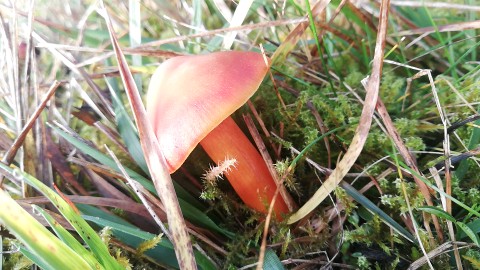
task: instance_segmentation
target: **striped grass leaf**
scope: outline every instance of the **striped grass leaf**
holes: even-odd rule
[[[0,211],[0,221],[25,247],[20,251],[35,263],[45,269],[94,269],[77,253],[71,248],[56,237],[45,227],[33,217],[14,200],[4,190],[0,189],[0,205],[2,205],[2,211]],[[11,174],[11,169],[0,163],[2,170],[6,170],[5,166]],[[104,269],[102,266],[98,268]]]
[[[79,235],[85,242],[101,265],[107,269],[124,269],[118,263],[110,254],[108,248],[97,234],[80,215],[77,209],[74,208],[59,195],[52,190],[37,179],[30,175],[17,169],[9,167],[2,163],[0,163],[0,169],[12,178],[20,179],[35,189],[49,199],[52,203],[76,230]],[[18,224],[29,224],[28,222]]]

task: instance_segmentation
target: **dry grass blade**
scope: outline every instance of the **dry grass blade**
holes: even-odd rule
[[[279,20],[271,22],[269,21],[255,24],[243,25],[241,26],[224,28],[212,30],[195,34],[181,36],[170,38],[144,43],[131,50],[141,49],[150,47],[154,47],[166,44],[174,43],[182,41],[188,40],[199,37],[205,37],[219,35],[227,32],[236,31],[241,31],[255,29],[272,27],[292,24],[308,22],[308,18],[301,18],[297,19]]]
[[[404,0],[400,1],[393,1],[391,2],[392,6],[397,6],[418,7],[434,8],[445,9],[452,9],[463,10],[476,11],[480,11],[480,6],[477,6],[465,4],[459,4],[444,2],[436,2],[414,1],[407,1]]]
[[[53,141],[50,133],[45,133],[46,154],[46,158],[51,162],[53,168],[62,178],[66,183],[74,189],[74,191],[84,195],[88,195],[88,192],[76,179],[74,174],[71,169],[68,165],[63,156],[59,148]]]
[[[244,0],[240,2],[239,3],[232,18],[230,22],[230,26],[236,27],[237,26],[241,26],[246,17],[248,12],[251,7],[253,0]],[[237,34],[237,32],[236,31],[232,31],[227,33],[224,40],[223,47],[226,50],[230,49],[234,41]]]
[[[382,3],[379,16],[379,28],[378,32],[371,76],[368,81],[367,92],[359,123],[351,144],[344,156],[332,173],[323,184],[307,202],[304,206],[301,207],[297,212],[292,215],[288,221],[289,224],[295,223],[304,217],[322,202],[337,186],[353,165],[360,154],[367,138],[371,124],[374,111],[378,96],[381,74],[383,66],[383,60],[385,45],[385,41],[387,32],[389,0],[384,0]]]
[[[2,160],[5,164],[10,164],[15,156],[16,153],[20,147],[23,143],[28,133],[32,127],[34,123],[44,108],[51,97],[55,92],[56,89],[61,85],[58,81],[53,82],[46,95],[34,113],[26,124],[17,138],[14,142],[12,146]]]
[[[47,103],[53,95],[58,87],[60,86],[60,82],[54,81],[51,86],[47,92],[44,98],[35,111],[21,131],[20,133],[13,143],[13,144],[9,149],[2,159],[2,162],[9,164],[12,162],[17,152],[24,142],[26,138],[28,133],[31,129],[40,114],[45,107]],[[0,187],[3,182],[3,177],[4,176],[0,175]]]
[[[306,14],[304,21],[296,26],[296,28],[292,30],[288,36],[277,49],[272,57],[272,66],[278,63],[284,62],[287,56],[298,42],[302,36],[305,31],[309,26],[308,16]],[[323,12],[330,2],[329,0],[322,0],[317,2],[312,9],[312,16],[314,17],[318,16],[322,12]]]
[[[108,100],[102,95],[100,87],[96,84],[86,71],[86,70],[77,66],[76,60],[72,59],[56,49],[49,46],[45,47],[51,52],[53,56],[58,59],[73,72],[81,76],[93,91],[98,99],[100,103],[99,104],[99,108],[102,109],[102,113],[109,119],[113,118],[114,113],[111,109],[111,105],[110,105]],[[35,41],[41,43],[46,44],[50,44],[45,40],[36,32],[32,32],[32,36]]]
[[[456,23],[454,24],[443,25],[435,27],[427,27],[421,28],[402,31],[396,33],[391,36],[404,36],[420,34],[428,34],[437,32],[446,32],[459,31],[463,31],[471,29],[479,29],[480,27],[480,20],[476,20],[476,21]]]
[[[109,154],[113,159],[119,168],[122,173],[124,177],[137,195],[147,210],[148,212],[163,232],[169,239],[169,240],[173,242],[173,240],[170,235],[169,231],[167,230],[158,216],[154,211],[152,206],[150,204],[146,199],[142,192],[142,191],[146,192],[148,191],[142,190],[141,192],[141,185],[137,182],[131,178],[130,178],[128,174],[125,170],[121,163],[115,155],[113,151],[112,151],[107,147],[106,146],[107,151]]]
[[[110,207],[120,209],[130,213],[136,214],[145,218],[146,219],[150,219],[150,216],[142,204],[137,203],[130,200],[128,201],[120,199],[100,197],[89,196],[69,195],[64,195],[67,199],[76,204],[84,204],[105,207]],[[51,203],[48,198],[41,196],[43,197],[32,197],[24,199],[16,200],[20,203],[37,204],[46,204]]]
[[[460,248],[471,248],[473,245],[467,243],[461,242],[447,242],[437,247],[437,248],[431,251],[427,254],[428,258],[424,256],[414,262],[409,266],[408,270],[413,270],[421,268],[422,266],[426,264],[429,259],[431,260],[432,259],[445,253],[447,253],[451,251],[454,244]]]
[[[414,159],[407,148],[395,126],[384,104],[381,99],[379,99],[376,106],[377,111],[384,124],[388,134],[392,139],[397,149],[407,165],[417,173],[412,175],[415,182],[418,186],[428,205],[433,206],[434,204],[431,197],[430,191],[425,183],[415,175],[422,175],[418,168]],[[437,104],[437,108],[444,124],[444,140],[448,140],[448,134],[445,121],[440,104],[438,104],[438,99],[432,77],[428,70],[421,70],[411,78],[415,79],[426,74],[428,76]],[[443,232],[438,219],[436,216],[431,216],[436,230],[441,240],[443,239]],[[447,177],[447,195],[452,193],[448,191],[449,182]],[[446,171],[446,176],[448,176],[448,168]],[[452,203],[447,200],[447,205]],[[446,157],[451,156],[446,153]],[[444,149],[449,149],[449,146]],[[448,205],[446,209],[449,209]]]
[[[379,99],[377,103],[376,108],[387,130],[388,134],[392,139],[394,143],[400,154],[405,161],[407,165],[419,175],[421,174],[413,158],[408,150],[399,134],[394,125],[391,119],[383,102]],[[414,174],[413,177],[421,192],[425,198],[425,200],[429,206],[433,206],[433,202],[427,185]],[[436,216],[432,216],[435,227],[439,235],[440,239],[443,239],[443,234],[440,225]]]
[[[440,190],[445,190],[443,186],[442,179],[440,178],[439,171],[434,167],[428,169],[431,173],[432,177]],[[458,247],[454,242],[453,248],[456,264],[457,262],[457,269],[462,270],[463,268],[459,251]],[[448,199],[449,204],[447,204],[447,198],[444,193],[440,193],[440,198],[443,206],[443,210],[450,214],[452,213],[448,209],[448,207],[451,207],[451,200]],[[446,222],[451,241],[455,242],[456,240],[455,230],[454,229],[452,220],[447,220]],[[447,174],[450,171],[445,166],[446,177],[448,182]],[[445,165],[451,161],[447,158],[444,163]],[[451,195],[451,193],[448,193],[448,189],[446,194]]]
[[[44,226],[49,226],[48,222],[41,216],[37,213],[34,207],[40,203],[42,203],[46,204],[51,203],[46,197],[36,197],[36,198],[32,200],[35,202],[30,202],[26,199],[15,200],[20,206],[39,222]],[[62,215],[50,210],[44,209],[42,209],[46,212],[56,220],[61,226],[70,231],[74,231],[75,229]]]
[[[168,222],[172,239],[180,269],[196,269],[196,264],[191,243],[185,222],[182,215],[179,204],[170,175],[166,169],[165,161],[153,130],[147,119],[144,107],[133,78],[130,72],[125,58],[122,53],[114,32],[111,22],[102,3],[102,14],[105,18],[110,35],[113,48],[115,52],[119,67],[120,74],[123,81],[138,129],[141,145],[146,157],[147,164],[153,181],[160,198],[164,205],[167,215]]]
[[[274,207],[273,206],[279,193],[288,205],[290,211],[296,207],[292,199],[289,195],[286,189],[283,185],[283,180],[285,179],[280,179],[273,165],[273,162],[266,149],[265,145],[261,139],[260,135],[254,124],[252,119],[250,115],[244,115],[243,117],[252,136],[263,158],[266,162],[269,170],[271,174],[277,185],[277,189],[273,198],[270,203],[267,216],[265,222],[263,233],[262,241],[258,260],[257,269],[261,270],[263,266],[265,256],[267,240],[268,231],[270,224]]]
[[[243,117],[249,131],[259,151],[266,163],[270,173],[275,181],[279,190],[280,194],[287,205],[290,211],[293,211],[297,207],[295,203],[283,184],[283,182],[280,178],[274,166],[273,160],[270,156],[264,143],[257,129],[256,128],[252,118],[250,115],[244,115]]]
[[[452,196],[452,183],[451,164],[451,160],[447,157],[451,157],[450,146],[450,137],[448,133],[448,121],[445,115],[439,99],[438,92],[436,88],[430,71],[428,70],[427,75],[429,79],[432,90],[432,92],[443,126],[444,136],[444,140],[443,144],[445,160],[445,175],[446,191],[447,195]],[[463,270],[460,254],[458,248],[454,243],[454,252],[455,260],[457,265],[457,269]],[[451,240],[456,241],[453,225],[451,221],[447,221],[447,225]],[[450,215],[452,212],[452,201],[448,198],[446,201],[446,210]],[[442,232],[438,231],[439,236],[442,236]],[[438,222],[438,218],[433,220]]]

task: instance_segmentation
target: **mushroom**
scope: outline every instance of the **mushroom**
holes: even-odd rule
[[[199,142],[203,148],[213,161],[217,163],[227,158],[236,160],[235,166],[224,174],[236,192],[246,205],[258,211],[265,213],[275,193],[277,186],[260,154],[230,116],[235,111],[247,101],[257,90],[268,70],[268,64],[261,53],[231,51],[229,52],[219,52],[203,55],[174,57],[162,63],[153,75],[150,82],[147,97],[147,113],[163,151],[170,173],[176,172]],[[278,196],[274,206],[274,211],[278,219],[289,211],[288,207],[282,197]]]

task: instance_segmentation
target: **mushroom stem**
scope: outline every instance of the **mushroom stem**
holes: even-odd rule
[[[207,135],[200,143],[203,148],[214,162],[218,163],[226,158],[236,160],[235,168],[225,173],[227,178],[234,189],[246,205],[262,213],[266,213],[277,188],[276,184],[263,159],[257,150],[231,117],[228,117]],[[278,195],[274,206],[274,210],[277,219],[282,219],[282,214],[287,214],[289,210],[287,205],[280,195]]]

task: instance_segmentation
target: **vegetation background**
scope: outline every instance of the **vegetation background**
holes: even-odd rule
[[[168,236],[169,226],[150,176],[133,114],[139,105],[129,105],[126,95],[135,89],[123,83],[121,69],[127,66],[116,57],[124,54],[140,95],[144,96],[149,78],[160,62],[177,55],[200,54],[225,50],[256,51],[273,58],[272,69],[253,98],[233,116],[248,136],[263,141],[279,175],[298,206],[313,200],[318,207],[295,223],[265,219],[265,214],[254,212],[243,205],[226,180],[206,181],[202,178],[212,163],[200,148],[195,150],[179,171],[172,175],[194,249],[195,261],[200,269],[328,269],[480,269],[479,235],[480,229],[479,125],[480,77],[479,52],[480,4],[476,0],[450,1],[397,1],[327,0],[311,1],[277,0],[233,1],[211,0],[171,1],[166,0],[116,1],[4,1],[0,2],[0,176],[1,180],[0,199],[0,269],[32,269],[34,264],[43,269],[178,269],[176,250]],[[326,180],[336,188],[323,193],[325,200],[318,200],[315,193]],[[354,149],[354,135],[367,135],[365,145]],[[385,36],[380,35],[380,25],[387,25]],[[371,125],[367,124],[364,113],[369,110]],[[253,119],[253,124],[245,124],[244,115]],[[114,52],[114,36],[121,51]],[[260,130],[259,134],[248,132],[251,127]],[[378,91],[378,99],[367,99]],[[354,164],[345,166],[347,156]],[[382,4],[389,17],[382,16]],[[342,168],[347,175],[337,176]]]

